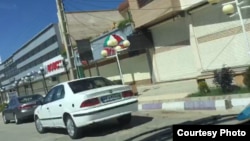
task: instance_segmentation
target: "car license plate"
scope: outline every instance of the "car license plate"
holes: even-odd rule
[[[101,101],[104,103],[105,103],[117,100],[121,99],[121,94],[119,93],[115,94],[114,94],[101,97]]]

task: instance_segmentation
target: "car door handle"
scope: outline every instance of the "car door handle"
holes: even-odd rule
[[[47,107],[47,110],[49,110],[49,107]]]
[[[63,105],[59,104],[59,108],[60,107]]]

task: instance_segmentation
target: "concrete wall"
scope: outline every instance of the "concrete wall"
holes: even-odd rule
[[[67,23],[68,23],[69,33],[72,37],[74,39],[73,42],[74,43],[74,40],[79,40],[86,38],[99,36],[103,32],[107,31],[111,31],[113,26],[113,22],[118,22],[124,19],[117,10],[114,10],[110,11],[100,11],[80,12],[70,12],[66,13]]]
[[[182,9],[183,10],[188,8],[194,5],[196,5],[202,2],[205,2],[205,0],[179,0],[178,4],[179,2],[180,4],[180,9]]]
[[[141,81],[148,80],[150,79],[150,75],[149,68],[145,52],[144,54],[143,54],[129,58],[123,59],[120,61],[121,67],[123,74],[124,80],[127,84],[128,83],[135,81]],[[97,67],[99,68],[100,75],[108,78],[111,80],[120,80],[120,76],[117,64],[116,62],[112,63]],[[98,75],[95,67],[93,67],[92,69],[91,67],[91,72],[92,76],[94,76]],[[85,75],[90,77],[89,70],[85,70]]]
[[[214,6],[208,6],[203,8],[198,11],[194,11],[191,16],[192,22],[191,20],[194,30],[195,36],[197,39],[199,51],[203,68],[203,70],[211,70],[221,68],[224,63],[228,66],[234,66],[249,65],[250,61],[249,55],[247,52],[249,51],[249,47],[246,46],[246,41],[242,33],[241,27],[238,14],[231,18],[222,13],[221,10],[222,7],[219,4]],[[244,18],[244,22],[248,32],[248,36],[249,38],[250,24],[249,20],[250,16],[250,9],[246,9],[241,11]]]
[[[158,19],[158,18],[162,18],[174,12],[174,7],[181,7],[178,5],[177,4],[179,0],[155,0],[149,3],[143,7],[141,8],[140,9],[136,0],[129,0],[129,4],[133,19],[135,23],[135,26],[136,28],[142,26]],[[175,1],[176,4],[174,6],[172,1]]]
[[[242,33],[240,23],[238,17],[230,18],[221,12],[221,6],[217,5],[214,6],[208,5],[197,10],[191,12],[191,15],[186,14],[185,16],[169,20],[149,28],[152,33],[155,46],[155,51],[153,54],[153,66],[155,81],[158,82],[170,81],[183,79],[196,78],[204,71],[219,69],[225,64],[230,67],[245,66],[250,64],[250,58],[248,53],[249,49],[246,45],[246,41]],[[242,12],[244,19],[250,19],[250,10],[246,10]],[[245,20],[246,27],[249,35],[250,27],[249,20]]]
[[[196,64],[194,55],[190,41],[189,20],[182,18],[174,21],[173,20],[167,21],[151,28],[150,29],[152,33],[155,46],[155,52],[153,56],[153,70],[156,82],[168,81],[178,79],[191,78],[196,77],[198,74],[196,67]]]

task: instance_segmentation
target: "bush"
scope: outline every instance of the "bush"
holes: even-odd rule
[[[198,82],[198,85],[199,91],[201,94],[205,94],[210,92],[210,90],[206,82],[205,81],[202,81]]]
[[[123,20],[119,22],[117,27],[119,27],[117,28],[121,30],[125,28],[127,24],[132,22],[132,20],[130,19],[126,19],[124,20]]]
[[[248,68],[244,74],[243,82],[250,91],[250,67],[248,67]]]
[[[233,90],[233,86],[232,84],[234,75],[234,71],[229,68],[227,68],[223,67],[220,71],[215,70],[214,73],[214,81],[212,81],[216,84],[215,85],[219,86],[222,90],[223,93],[228,93],[233,91],[234,89]]]
[[[5,105],[6,107],[7,105],[5,102],[4,104],[0,104],[0,112],[1,112],[5,109]]]

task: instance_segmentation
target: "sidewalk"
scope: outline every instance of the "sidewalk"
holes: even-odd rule
[[[174,110],[172,111],[199,110],[213,110],[211,111],[220,110],[224,110],[235,109],[236,111],[240,111],[247,106],[250,102],[250,93],[248,94],[235,94],[218,96],[196,97],[187,97],[188,95],[189,94],[194,92],[194,88],[190,89],[186,86],[187,87],[179,87],[180,89],[175,93],[170,88],[170,92],[168,86],[165,87],[164,84],[158,84],[160,85],[144,86],[138,87],[138,93],[139,109],[140,111],[147,110],[164,110],[169,111]]]

